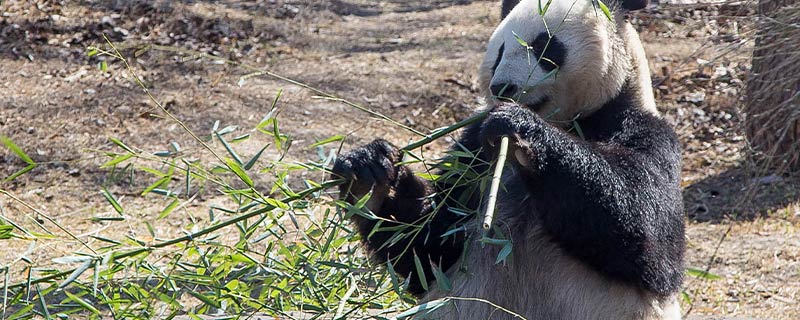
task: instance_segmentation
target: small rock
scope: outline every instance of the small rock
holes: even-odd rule
[[[686,101],[694,103],[700,103],[704,101],[706,96],[705,92],[701,91],[697,91],[687,94],[685,97]]]

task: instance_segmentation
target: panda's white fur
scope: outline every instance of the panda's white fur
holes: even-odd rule
[[[526,228],[524,238],[515,237],[512,230],[521,222],[514,213],[527,210],[523,208],[504,207],[496,210],[506,215],[496,217],[496,223],[509,233],[513,244],[513,256],[510,262],[503,264],[496,264],[496,258],[500,250],[500,246],[485,246],[477,241],[468,242],[467,254],[457,265],[462,264],[461,268],[452,268],[448,275],[453,285],[450,291],[443,291],[435,284],[431,285],[431,291],[419,302],[423,303],[449,297],[451,301],[447,305],[419,318],[424,319],[520,319],[515,315],[520,315],[529,320],[557,320],[561,319],[602,320],[674,320],[682,319],[677,296],[662,298],[633,286],[611,282],[581,262],[563,252],[540,227]],[[524,203],[518,199],[509,199],[501,192],[497,204]],[[503,180],[520,178],[516,173],[510,171],[503,175]],[[460,298],[480,298],[480,300],[460,300]],[[481,238],[476,234],[473,239]],[[513,166],[506,170],[514,170]],[[481,229],[473,226],[473,230]]]
[[[646,57],[637,33],[619,14],[611,21],[588,0],[554,0],[543,18],[537,14],[537,0],[522,0],[499,25],[489,41],[487,52],[479,71],[479,86],[487,91],[492,83],[510,83],[527,88],[527,92],[516,98],[519,104],[535,103],[546,95],[550,100],[537,112],[555,123],[565,123],[574,118],[589,115],[618,94],[625,81],[634,81],[640,105],[647,111],[657,114]],[[431,319],[515,319],[518,314],[529,320],[582,319],[621,319],[669,320],[681,318],[677,296],[660,297],[634,286],[612,282],[573,257],[566,254],[546,234],[541,227],[526,228],[522,239],[513,234],[514,226],[520,223],[517,213],[526,208],[500,207],[495,222],[512,235],[514,256],[507,264],[495,264],[499,246],[485,246],[475,241],[468,242],[467,255],[448,274],[455,287],[444,293],[434,284],[421,303],[451,296],[450,304],[420,318]],[[545,23],[568,50],[566,63],[560,67],[556,76],[541,80],[548,72],[538,67],[534,57],[529,58],[526,48],[518,44],[515,34],[523,39],[531,39],[545,29]],[[506,206],[523,203],[520,199],[508,199],[502,191],[497,203]],[[520,178],[509,165],[502,181]],[[504,42],[506,46],[496,70],[492,70],[498,58],[499,48]],[[490,92],[486,92],[489,109],[496,103]],[[498,306],[514,313],[503,311]]]
[[[519,3],[499,25],[490,39],[485,57],[479,69],[479,87],[485,91],[489,108],[495,101],[488,90],[493,83],[508,83],[527,88],[526,92],[515,101],[521,104],[535,103],[546,96],[551,99],[538,113],[556,123],[564,123],[577,117],[589,115],[611,98],[617,95],[624,82],[633,74],[641,91],[639,96],[645,109],[657,114],[646,57],[637,33],[621,15],[616,15],[610,22],[600,9],[594,8],[590,0],[554,0],[543,17],[538,15],[538,0],[526,0]],[[560,67],[556,75],[544,79],[548,72],[539,67],[529,51],[517,42],[515,34],[522,39],[530,39],[549,29],[568,49],[566,63]],[[505,43],[505,49],[497,69],[492,70],[498,58],[499,49]]]

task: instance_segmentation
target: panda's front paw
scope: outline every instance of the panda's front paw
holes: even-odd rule
[[[507,136],[514,142],[521,143],[535,136],[543,122],[537,115],[527,108],[514,104],[505,103],[497,106],[491,110],[482,124],[481,129],[481,138],[485,149],[494,149],[503,136]]]
[[[378,202],[386,196],[393,181],[396,180],[398,171],[394,164],[402,158],[399,149],[383,139],[377,139],[361,147],[340,155],[336,161],[332,170],[334,174],[346,179],[347,183],[340,186],[340,196],[351,204],[370,192],[373,193],[370,202],[370,209],[374,206],[379,206]]]

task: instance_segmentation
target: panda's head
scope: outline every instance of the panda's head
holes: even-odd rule
[[[512,100],[531,109],[551,121],[566,122],[574,118],[591,114],[617,95],[625,83],[641,84],[649,80],[645,57],[637,34],[625,20],[623,14],[627,10],[639,9],[647,5],[647,0],[605,0],[613,15],[610,21],[594,0],[523,0],[514,6],[515,0],[505,0],[503,11],[513,6],[496,29],[489,42],[486,55],[479,71],[479,84],[487,94],[490,106],[500,100]],[[652,92],[648,86],[646,93],[652,101]],[[545,6],[544,15],[538,14]],[[650,109],[649,101],[643,104]]]

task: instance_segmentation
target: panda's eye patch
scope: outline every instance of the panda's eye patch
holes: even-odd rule
[[[566,55],[566,47],[555,36],[549,37],[547,33],[543,32],[538,35],[530,45],[531,48],[534,53],[539,64],[543,69],[549,72],[560,66],[562,66],[565,61]]]
[[[494,74],[496,70],[496,69],[501,61],[504,53],[504,43],[499,47],[499,51],[495,62],[492,68],[492,73]]]

